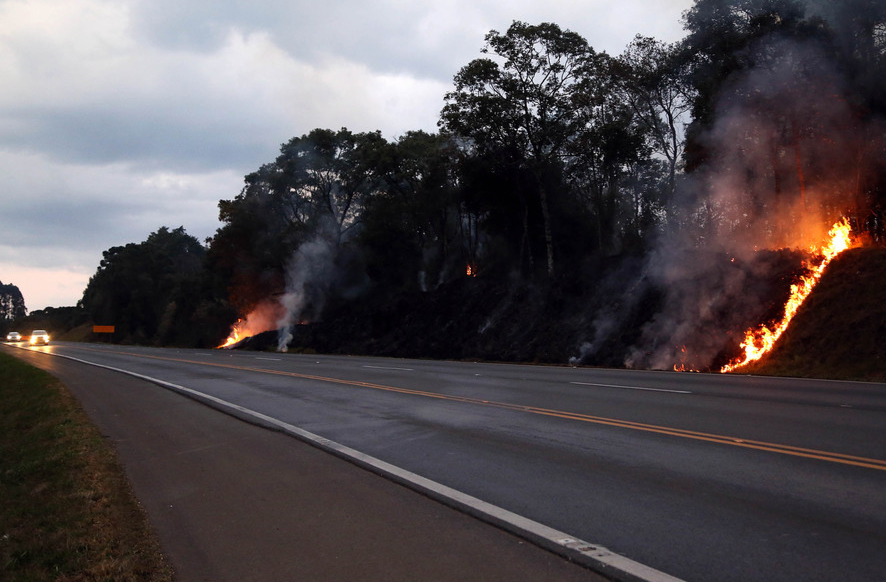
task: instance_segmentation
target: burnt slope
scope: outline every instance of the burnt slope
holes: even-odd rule
[[[290,350],[298,352],[342,353],[415,358],[482,360],[625,367],[625,354],[636,345],[644,329],[661,314],[665,296],[663,289],[643,277],[643,263],[622,260],[608,265],[591,274],[583,272],[543,287],[516,280],[506,283],[468,277],[450,282],[431,292],[365,297],[333,306],[322,320],[295,328]],[[759,363],[740,369],[737,373],[886,381],[886,249],[872,247],[850,250],[834,261],[773,352]],[[758,255],[753,264],[737,265],[728,260],[719,261],[720,270],[741,269],[746,288],[756,290],[747,301],[755,310],[731,300],[719,316],[723,328],[715,340],[723,347],[710,369],[714,370],[739,354],[738,344],[745,329],[780,317],[791,284],[803,270],[802,255],[790,251],[772,251]],[[581,356],[583,345],[596,336],[602,314],[617,314],[592,357]],[[245,340],[239,349],[274,350],[277,346],[276,330]]]
[[[773,351],[759,362],[741,369],[740,373],[862,380],[884,382],[886,378],[886,277],[886,248],[866,247],[847,251],[831,263],[817,286],[801,308]]]
[[[289,350],[437,359],[468,359],[625,367],[627,355],[655,348],[655,342],[667,345],[667,337],[649,337],[650,326],[665,335],[671,330],[661,322],[666,310],[699,296],[711,321],[697,323],[698,333],[691,338],[714,346],[716,369],[737,351],[739,333],[781,309],[792,281],[802,269],[803,255],[789,251],[766,251],[744,261],[733,260],[729,255],[696,250],[685,262],[710,265],[705,282],[695,277],[666,284],[647,275],[648,263],[639,257],[614,257],[541,284],[514,278],[507,280],[463,276],[429,292],[389,293],[379,290],[355,300],[333,302],[317,322],[296,326]],[[237,347],[249,349],[276,349],[276,330],[245,341]],[[678,289],[709,287],[720,297],[714,302],[703,293],[685,295]],[[728,281],[741,281],[740,293],[719,292]],[[676,362],[668,361],[665,366],[667,370]]]

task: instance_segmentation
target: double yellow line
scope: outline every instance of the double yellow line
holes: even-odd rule
[[[752,440],[643,423],[596,416],[579,413],[458,396],[352,380],[260,368],[156,356],[134,353],[125,353],[132,356],[269,374],[325,382],[347,385],[425,397],[448,401],[495,407],[496,408],[628,429],[769,452],[879,470],[886,471],[886,461],[882,460]]]

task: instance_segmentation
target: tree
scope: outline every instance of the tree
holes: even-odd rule
[[[819,25],[805,20],[805,12],[798,0],[696,0],[695,5],[683,14],[684,26],[689,33],[681,43],[677,64],[684,70],[693,89],[692,112],[693,121],[687,132],[687,168],[690,172],[703,163],[708,153],[703,144],[703,134],[714,124],[717,107],[728,106],[730,101],[741,100],[740,96],[731,97],[722,93],[736,74],[753,69],[766,54],[753,49],[760,46],[760,41],[801,36],[812,34]]]
[[[359,242],[367,256],[369,275],[375,282],[384,281],[409,288],[416,285],[423,290],[433,289],[455,273],[464,274],[465,264],[474,261],[475,242],[468,227],[470,219],[462,202],[457,176],[457,147],[449,137],[412,130],[403,136],[392,146],[387,166],[378,168],[385,176],[383,191],[370,199],[364,212],[362,229]]]
[[[631,225],[634,216],[638,217],[645,212],[634,213],[629,209],[637,195],[625,196],[622,181],[631,170],[649,159],[648,132],[631,106],[624,101],[614,86],[614,78],[606,77],[607,83],[601,85],[601,99],[595,99],[587,103],[584,116],[588,124],[569,145],[568,150],[571,154],[568,172],[572,186],[584,202],[592,217],[597,249],[603,252],[620,250],[622,239],[630,230],[634,238],[640,234],[640,223]]]
[[[333,250],[329,255],[335,259],[342,251],[342,247],[353,243],[362,226],[364,210],[372,197],[383,190],[387,185],[385,172],[392,154],[390,144],[377,132],[355,134],[343,128],[338,131],[315,129],[282,145],[277,159],[245,177],[245,186],[235,199],[219,201],[220,219],[224,224],[210,242],[209,263],[217,278],[229,281],[229,301],[243,317],[261,302],[285,292],[287,267],[300,248],[307,243],[324,243]]]
[[[846,79],[845,83],[852,88],[847,93],[848,100],[862,122],[854,129],[860,139],[855,146],[856,204],[860,216],[886,205],[886,148],[884,144],[884,133],[880,122],[886,114],[886,4],[880,0],[844,0],[840,2],[830,2],[826,0],[807,0],[811,12],[821,16],[825,19],[833,33],[838,52],[837,67]]]
[[[685,142],[682,124],[687,122],[687,115],[691,106],[692,89],[683,81],[676,59],[679,45],[669,45],[651,38],[637,35],[619,58],[614,61],[613,69],[619,94],[630,107],[649,138],[653,151],[666,159],[668,166],[668,193],[673,194],[675,186],[677,169],[681,161]]]
[[[715,177],[721,224],[731,231],[746,231],[754,240],[784,246],[814,240],[820,233],[809,228],[809,222],[827,224],[849,211],[863,216],[883,193],[882,168],[882,129],[870,123],[877,98],[870,77],[859,71],[878,67],[876,29],[886,14],[880,3],[853,2],[853,13],[813,0],[698,0],[683,18],[689,33],[683,44],[683,59],[696,91],[693,107],[695,118],[688,131],[686,154],[688,171]]]
[[[90,278],[80,303],[90,314],[96,323],[115,325],[118,340],[141,343],[158,341],[157,333],[163,321],[185,320],[188,314],[179,311],[176,295],[182,287],[199,278],[203,264],[204,249],[197,239],[187,234],[182,226],[171,230],[162,226],[143,242],[114,247],[103,252],[103,258],[95,274]]]
[[[27,314],[24,299],[18,287],[12,284],[4,284],[0,281],[0,321],[6,321],[10,322],[23,317]]]
[[[381,184],[382,176],[377,171],[388,152],[388,145],[379,132],[354,134],[344,128],[336,132],[323,129],[315,129],[307,135],[292,139],[281,147],[281,154],[274,163],[278,172],[272,185],[273,194],[281,198],[282,205],[288,210],[286,215],[292,222],[305,224],[312,223],[315,228],[322,223],[333,229],[330,235],[338,245],[352,233],[359,223],[362,210],[366,202]]]
[[[554,226],[551,214],[551,179],[560,175],[567,146],[585,126],[582,103],[593,96],[598,59],[596,54],[581,36],[550,23],[535,25],[515,21],[504,35],[494,30],[487,34],[483,53],[491,53],[495,58],[476,59],[460,70],[454,78],[455,90],[445,96],[447,102],[441,114],[440,126],[444,131],[468,142],[470,148],[481,157],[501,157],[528,171],[535,183],[542,219],[547,272],[550,277],[555,271]]]

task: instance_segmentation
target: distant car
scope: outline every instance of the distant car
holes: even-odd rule
[[[49,334],[44,330],[33,330],[30,336],[30,345],[44,344],[48,344],[50,340]]]
[[[9,332],[6,337],[6,341],[9,342],[17,342],[21,341],[21,334],[17,332]]]

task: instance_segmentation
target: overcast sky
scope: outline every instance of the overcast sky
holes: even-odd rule
[[[479,55],[485,34],[492,29],[504,32],[514,19],[531,23],[552,22],[583,35],[594,49],[617,55],[637,32],[669,42],[683,37],[679,15],[693,3],[685,0],[313,0],[0,0],[0,281],[19,286],[29,310],[77,304],[105,249],[143,240],[160,226],[181,227],[202,241],[218,229],[217,202],[238,195],[245,175],[275,158],[281,143],[317,128],[347,128],[356,132],[378,130],[392,140],[410,130],[436,131],[436,121],[455,72]]]

